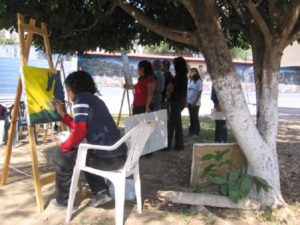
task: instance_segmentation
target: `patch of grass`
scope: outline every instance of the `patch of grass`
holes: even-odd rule
[[[214,225],[216,222],[216,218],[210,213],[205,213],[201,214],[201,220],[207,225]]]
[[[192,141],[193,142],[208,143],[212,143],[214,142],[215,128],[215,121],[213,120],[210,119],[212,118],[205,116],[207,117],[201,117],[199,118],[200,124],[200,137],[191,137],[187,136],[188,140]],[[182,118],[182,122],[183,130],[184,134],[188,134],[189,124],[190,126],[189,116],[183,116]],[[228,138],[227,142],[232,143],[230,142],[235,142],[232,132],[228,124],[227,123],[228,134]]]
[[[123,121],[124,119],[125,118],[129,116],[128,114],[122,114],[120,120],[119,124],[119,128],[124,128],[125,126]],[[116,124],[117,124],[118,120],[119,114],[112,114],[112,116]]]
[[[187,136],[190,123],[189,116],[182,116],[182,122],[183,132],[186,137],[187,141],[203,143],[212,143],[214,142],[215,128],[215,121],[211,120],[211,118],[207,116],[203,117],[199,117],[200,125],[200,136],[198,137],[191,137]],[[228,124],[227,123],[228,133],[228,138],[227,143],[235,142],[235,140],[232,134],[232,132]],[[124,128],[124,126],[123,119],[129,116],[128,114],[122,114],[121,117],[119,126],[120,128]],[[112,114],[112,116],[116,123],[117,123],[118,118],[118,114]]]
[[[172,211],[168,209],[167,208],[167,212],[168,216],[172,217],[177,216],[185,222],[183,223],[189,224],[192,219],[194,215],[191,214],[190,211],[185,210],[187,209],[178,209],[174,211]]]
[[[273,210],[273,209],[269,207],[264,210],[257,211],[257,213],[256,217],[259,221],[264,222],[271,222],[272,225],[278,225],[285,224],[289,225],[290,223],[288,222],[290,215],[288,215],[284,216],[280,215],[280,210]]]

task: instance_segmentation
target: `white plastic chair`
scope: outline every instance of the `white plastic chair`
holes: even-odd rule
[[[133,174],[134,178],[136,199],[137,199],[137,205],[138,213],[142,213],[141,186],[140,176],[139,171],[139,159],[146,143],[150,135],[154,129],[156,125],[156,121],[148,121],[138,125],[131,130],[112,146],[105,146],[85,144],[80,144],[79,146],[77,158],[73,173],[69,196],[66,220],[66,223],[69,223],[71,219],[73,206],[80,172],[81,170],[97,175],[101,176],[108,179],[113,183],[115,191],[115,216],[116,225],[123,225],[124,210],[125,192],[125,178]],[[116,149],[123,143],[129,139],[127,159],[123,168],[119,170],[109,171],[104,171],[96,169],[86,166],[86,160],[88,149],[101,150],[110,151]]]

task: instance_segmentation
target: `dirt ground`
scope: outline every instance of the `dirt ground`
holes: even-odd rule
[[[217,224],[251,225],[262,224],[283,224],[296,225],[300,223],[300,117],[295,117],[281,116],[278,137],[278,149],[281,174],[282,191],[284,198],[288,204],[285,208],[280,210],[248,211],[208,208],[211,213],[196,210],[188,205],[178,205],[160,201],[157,197],[157,190],[173,190],[179,187],[189,188],[192,154],[192,145],[196,142],[209,142],[205,137],[198,140],[194,138],[185,137],[186,142],[184,151],[160,151],[155,153],[150,157],[143,157],[140,161],[140,168],[142,183],[142,196],[144,200],[144,211],[142,215],[137,214],[135,202],[126,202],[124,221],[126,225],[140,225],[147,224],[151,225],[162,224],[186,225]],[[43,192],[46,208],[43,213],[38,213],[36,209],[34,187],[32,182],[29,146],[27,141],[23,140],[17,144],[13,151],[8,185],[0,187],[0,224],[7,225],[33,225],[37,224],[50,225],[64,224],[65,210],[56,210],[47,205],[54,193],[54,185],[50,184],[43,187]],[[97,209],[87,206],[88,199],[77,195],[77,201],[81,203],[72,220],[71,224],[86,225],[107,225],[114,224],[114,206],[113,202]],[[54,136],[49,137],[47,143],[38,144],[38,154],[41,174],[54,170],[51,161],[51,152],[55,147]],[[5,146],[0,146],[0,155],[1,169],[4,161]],[[203,129],[208,128],[202,125]]]

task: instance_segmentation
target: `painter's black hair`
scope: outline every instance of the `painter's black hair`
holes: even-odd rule
[[[148,76],[154,75],[153,70],[152,64],[150,62],[146,60],[143,60],[138,63],[138,68],[143,68],[144,74],[145,79]]]
[[[176,76],[181,77],[185,77],[187,75],[188,71],[186,60],[182,57],[178,57],[173,60],[175,72]]]
[[[92,77],[88,72],[84,71],[80,70],[82,71],[78,71],[70,73],[67,77],[65,81],[65,83],[66,87],[70,89],[76,94],[84,92],[88,92],[92,94],[95,94],[97,91],[97,89],[94,81]]]

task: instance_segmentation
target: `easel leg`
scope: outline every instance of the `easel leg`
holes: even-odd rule
[[[36,197],[36,199],[39,211],[42,212],[44,209],[44,203],[42,195],[41,186],[40,176],[38,166],[37,152],[36,149],[35,140],[34,129],[32,125],[30,125],[28,126],[29,136],[29,140],[31,148],[30,148],[32,163],[32,167],[34,182]]]
[[[22,84],[20,79],[19,77],[16,95],[14,103],[14,106],[12,118],[10,125],[8,139],[6,150],[5,161],[4,160],[3,172],[1,182],[1,186],[5,185],[7,183],[8,173],[11,155],[12,151],[12,147],[14,138],[15,131],[17,118],[18,116],[18,107],[19,107],[22,90]]]
[[[130,117],[132,114],[130,104],[129,94],[129,90],[126,90],[127,98],[127,99],[128,106],[129,112]]]
[[[119,124],[121,117],[122,110],[125,96],[125,93],[126,89],[125,89],[124,88],[123,93],[121,104],[119,113],[117,122],[117,126],[119,126]]]

